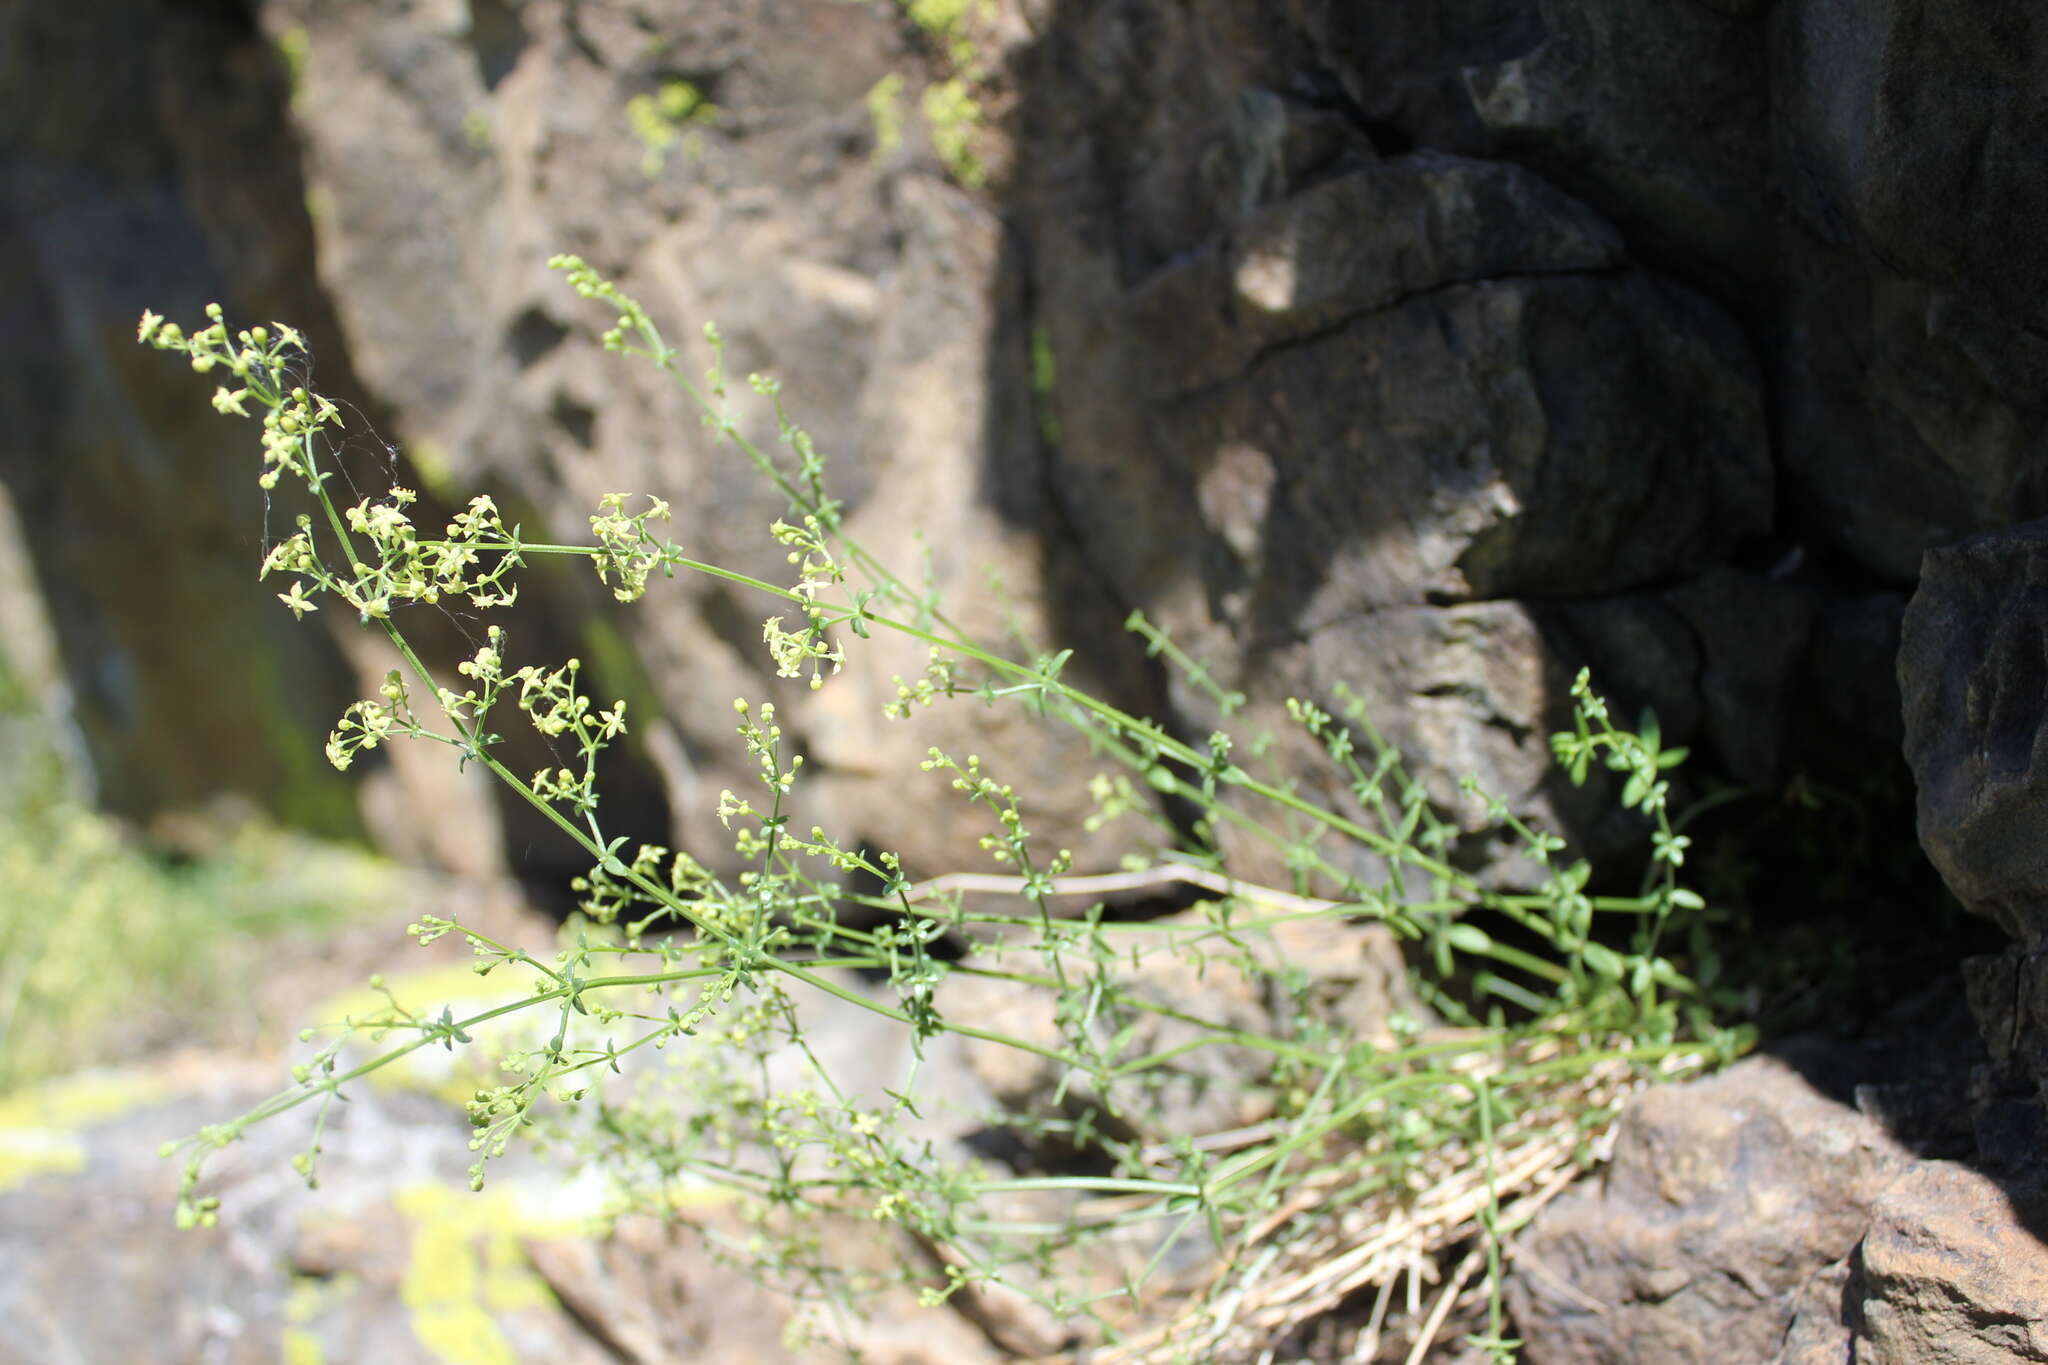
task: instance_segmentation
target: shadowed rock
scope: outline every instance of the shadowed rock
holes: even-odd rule
[[[1920,587],[1905,613],[1898,669],[1903,700],[1907,756],[1917,781],[1920,842],[1965,907],[1995,920],[2025,946],[2037,946],[2048,933],[2048,841],[2042,838],[2044,814],[2048,814],[2048,600],[2048,523],[2038,522],[1977,537],[1925,556]]]

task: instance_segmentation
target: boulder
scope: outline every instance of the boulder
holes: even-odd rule
[[[1838,1320],[1851,1257],[1882,1195],[1912,1159],[1876,1122],[1818,1092],[1797,1070],[1771,1057],[1754,1057],[1707,1081],[1644,1092],[1622,1118],[1611,1161],[1596,1177],[1558,1197],[1517,1244],[1508,1298],[1531,1365],[1553,1362],[1676,1365],[1848,1358],[1849,1332]]]
[[[1853,1360],[1881,1365],[2008,1365],[2048,1361],[2048,1245],[2048,1183],[2040,1175],[2000,1180],[1956,1162],[1918,1162],[1888,1187],[1874,1205],[1871,1224],[1860,1245],[1845,1299],[1856,1332]]]
[[[1795,0],[1776,6],[1772,24],[1773,116],[1780,147],[1797,162],[1784,182],[1801,213],[1813,220],[1855,225],[1876,258],[1920,279],[1979,288],[1990,311],[2037,333],[2048,319],[2048,241],[2034,228],[2048,213],[2048,189],[2030,168],[2028,149],[2048,133],[2048,91],[2039,80],[2048,34],[2026,0],[1999,0],[1958,10],[1914,0],[1849,5],[1841,0]]]
[[[1872,261],[1812,225],[1790,219],[1784,229],[1785,275],[1774,390],[1782,396],[1784,478],[1800,510],[1796,519],[1815,543],[1838,549],[1894,586],[1916,578],[1921,554],[1965,535],[2048,512],[2048,493],[2037,452],[2048,411],[2040,397],[2048,380],[2048,347],[2025,327],[2003,316],[1981,288],[1928,281]]]
[[[1618,234],[1599,216],[1533,174],[1503,163],[1421,153],[1314,182],[1298,194],[1256,210],[1227,240],[1213,241],[1145,278],[1130,294],[1126,324],[1147,343],[1152,362],[1144,377],[1152,399],[1174,398],[1241,375],[1261,354],[1447,284],[1488,280],[1505,275],[1598,271],[1622,265],[1624,254]]]
[[[1123,316],[1051,335],[1066,382],[1055,395],[1063,438],[1055,457],[1064,501],[1100,562],[1142,600],[1157,600],[1191,577],[1240,636],[1286,634],[1375,607],[1515,596],[1607,593],[1704,567],[1768,525],[1771,487],[1755,367],[1739,334],[1703,299],[1642,273],[1619,271],[1604,224],[1542,182],[1442,157],[1417,157],[1355,172],[1263,209],[1227,255],[1218,245],[1137,285]],[[1348,256],[1310,248],[1333,233],[1329,218],[1336,204],[1394,206],[1414,207],[1360,218]],[[1160,503],[1186,518],[1176,541],[1133,540],[1120,529]]]
[[[1960,901],[1973,912],[1990,917],[2030,949],[2048,937],[2048,848],[2039,837],[2043,803],[2048,800],[2048,700],[2048,521],[1978,536],[1925,556],[1919,588],[1905,611],[1898,666],[1908,758],[1917,784],[1920,843]]]

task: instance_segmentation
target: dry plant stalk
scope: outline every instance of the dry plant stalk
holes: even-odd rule
[[[1378,1290],[1368,1321],[1353,1329],[1349,1360],[1375,1359],[1394,1291],[1407,1276],[1409,1318],[1419,1317],[1424,1284],[1442,1284],[1406,1358],[1408,1365],[1421,1363],[1466,1285],[1485,1260],[1483,1215],[1495,1206],[1494,1226],[1511,1256],[1512,1236],[1595,1162],[1608,1158],[1621,1108],[1650,1081],[1624,1062],[1610,1059],[1556,1087],[1545,1102],[1497,1130],[1492,1168],[1463,1150],[1432,1153],[1423,1190],[1382,1188],[1356,1198],[1350,1188],[1375,1153],[1370,1142],[1303,1181],[1280,1207],[1240,1229],[1205,1285],[1182,1301],[1168,1319],[1118,1345],[1047,1357],[1036,1365],[1171,1365],[1175,1362],[1263,1361],[1275,1342],[1293,1335],[1368,1288]],[[1514,1060],[1532,1064],[1564,1055],[1569,1044],[1563,1039],[1539,1039]],[[1710,1064],[1703,1053],[1673,1055],[1661,1065],[1668,1080]],[[1475,1074],[1502,1069],[1498,1054],[1475,1052],[1458,1061]],[[1441,1257],[1465,1243],[1473,1244],[1450,1275],[1440,1273]],[[1589,1128],[1573,1116],[1605,1112],[1606,1121]]]

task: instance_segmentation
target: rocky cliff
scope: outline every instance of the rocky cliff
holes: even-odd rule
[[[705,440],[677,394],[596,352],[585,315],[540,263],[567,248],[619,275],[679,330],[716,318],[736,369],[782,375],[869,541],[930,569],[973,619],[1049,646],[1082,645],[1098,680],[1201,731],[1207,704],[1152,673],[1114,627],[1140,607],[1269,714],[1280,697],[1352,685],[1404,749],[1567,825],[1591,819],[1548,784],[1543,736],[1581,662],[1737,781],[1763,785],[1898,741],[1888,659],[1922,549],[2048,509],[2031,452],[2040,435],[2027,172],[2017,155],[2037,106],[2009,28],[1902,4],[1852,16],[1825,5],[1420,4],[1361,15],[1334,4],[1029,4],[916,9],[795,0],[746,6],[470,2],[329,6],[272,3],[28,8],[9,20],[10,437],[2,457],[80,691],[79,716],[114,799],[143,813],[225,784],[288,800],[313,823],[347,823],[349,794],[288,756],[346,689],[316,632],[287,632],[237,580],[264,521],[213,420],[124,345],[130,313],[222,295],[243,314],[292,315],[315,337],[321,374],[446,498],[490,486],[546,525],[573,531],[603,491],[660,488],[685,510],[679,538],[721,563],[765,567],[774,502]],[[616,620],[573,584],[561,588],[609,689],[648,697],[664,721],[640,749],[643,817],[695,834],[733,767],[713,700],[764,687],[745,602],[693,585]],[[828,812],[860,812],[865,836],[938,855],[957,836],[872,798],[924,743],[865,723],[899,658],[881,660],[808,735]],[[985,737],[1019,778],[1059,785],[1079,757],[1024,734]],[[419,774],[395,807],[456,799]],[[238,687],[211,683],[221,657],[246,660]],[[276,744],[232,739],[252,714]]]
[[[560,872],[537,833],[437,766],[400,761],[359,788],[318,770],[315,737],[384,659],[349,635],[293,626],[251,582],[266,517],[243,440],[130,339],[141,308],[293,319],[313,337],[322,383],[363,417],[357,456],[397,467],[446,502],[490,488],[536,529],[573,533],[608,491],[663,493],[693,554],[754,572],[780,563],[764,528],[780,510],[659,379],[600,353],[585,308],[541,268],[550,251],[578,251],[641,297],[679,337],[716,318],[736,372],[772,371],[828,456],[854,531],[887,559],[919,562],[974,626],[1033,648],[1077,647],[1086,680],[1199,736],[1217,720],[1209,698],[1159,669],[1118,626],[1139,608],[1272,724],[1285,697],[1353,689],[1458,816],[1460,773],[1602,850],[1624,834],[1550,772],[1545,739],[1581,664],[1721,778],[1766,792],[1838,792],[1897,768],[1899,620],[1927,550],[2047,512],[2048,184],[2031,155],[2048,120],[2048,30],[2027,5],[1893,0],[1426,0],[1368,7],[1327,0],[1000,0],[987,4],[581,0],[76,0],[0,14],[1,476],[14,497],[104,798],[144,817],[229,787],[443,865]],[[751,604],[713,583],[679,583],[618,614],[593,582],[549,579],[516,629],[541,654],[577,651],[648,719],[615,799],[645,831],[708,845],[715,794],[749,775],[728,730],[731,697],[774,695]],[[1087,856],[1112,852],[1079,825],[1086,750],[1000,713],[961,708],[916,733],[874,719],[915,655],[882,646],[806,716],[811,818],[934,869],[971,855],[973,830],[904,787],[927,744],[968,744],[1021,790],[1077,795],[1037,823]],[[1876,828],[1907,804],[1876,781],[1852,802]],[[1511,880],[1515,867],[1483,845],[1464,855]]]

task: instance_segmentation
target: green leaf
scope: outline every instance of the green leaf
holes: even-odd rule
[[[1470,954],[1483,954],[1491,949],[1493,941],[1489,935],[1476,926],[1464,923],[1454,923],[1444,931],[1444,938],[1456,950]]]
[[[1612,950],[1599,943],[1588,943],[1583,946],[1582,955],[1584,962],[1601,977],[1613,981],[1619,981],[1624,974],[1625,966],[1622,958]]]

